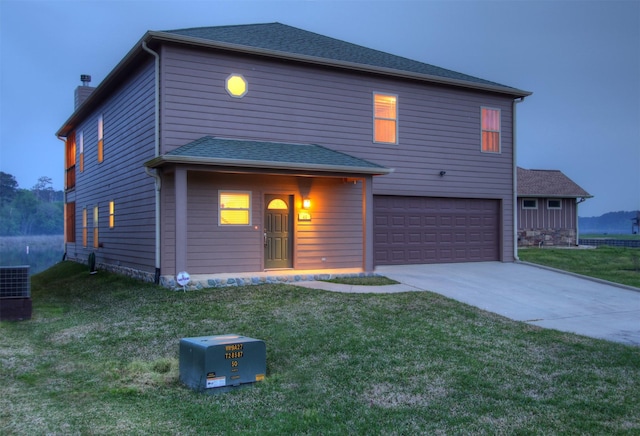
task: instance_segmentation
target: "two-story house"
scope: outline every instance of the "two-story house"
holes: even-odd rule
[[[513,261],[515,253],[515,106],[528,92],[277,23],[147,32],[96,89],[80,86],[78,106],[56,134],[66,140],[66,254],[69,259],[85,260],[93,252],[99,266],[158,280],[173,278],[180,270],[195,274],[347,268],[371,272],[377,265],[442,262]]]

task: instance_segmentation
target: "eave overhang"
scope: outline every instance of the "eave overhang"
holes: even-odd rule
[[[519,192],[518,197],[523,198],[576,198],[574,199],[583,198],[593,198],[593,195],[587,194],[588,195],[564,194],[528,194],[530,193],[524,194],[520,194]]]
[[[150,168],[157,168],[169,165],[197,165],[211,167],[230,168],[228,167],[258,169],[268,171],[278,170],[283,171],[318,173],[325,173],[351,175],[383,175],[392,173],[394,169],[384,168],[357,167],[351,166],[327,165],[265,161],[237,159],[223,159],[188,156],[162,155],[148,161],[143,165]]]
[[[532,94],[531,92],[505,86],[486,84],[407,71],[377,66],[318,57],[294,53],[266,49],[243,45],[228,43],[164,32],[150,31],[145,35],[149,42],[154,39],[160,41],[177,43],[235,52],[262,56],[319,65],[372,73],[435,83],[506,94],[515,98],[523,98]]]
[[[56,132],[57,137],[66,137],[84,117],[88,116],[95,106],[109,95],[113,89],[120,85],[126,74],[144,62],[150,55],[143,50],[142,46],[143,42],[151,46],[155,43],[173,43],[224,51],[255,55],[292,61],[389,76],[394,77],[421,81],[507,95],[513,98],[523,98],[532,94],[531,92],[509,87],[478,83],[461,80],[382,67],[286,52],[259,48],[243,45],[222,42],[157,31],[148,31],[143,36],[112,70],[81,105],[74,112]]]

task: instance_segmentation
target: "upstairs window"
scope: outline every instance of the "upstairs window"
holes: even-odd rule
[[[98,134],[97,155],[97,159],[99,163],[103,161],[104,156],[103,151],[104,153],[103,136],[103,115],[100,115],[98,119]]]
[[[65,186],[67,190],[71,189],[75,187],[75,183],[76,157],[76,146],[75,133],[71,133],[67,138],[65,145]]]
[[[374,142],[397,144],[397,96],[393,95],[379,94],[374,94]]]
[[[78,138],[79,158],[79,171],[82,172],[84,171],[84,148],[83,133],[81,130],[78,134]]]
[[[501,116],[500,109],[483,108],[481,108],[482,138],[482,152],[495,153],[500,153],[501,149],[500,141],[501,123]]]
[[[250,225],[251,223],[250,217],[251,213],[250,205],[251,203],[251,196],[249,192],[238,192],[228,191],[219,193],[219,225]]]
[[[242,98],[247,94],[248,90],[248,84],[246,80],[242,75],[236,74],[231,74],[226,80],[226,89],[229,95],[236,98]]]

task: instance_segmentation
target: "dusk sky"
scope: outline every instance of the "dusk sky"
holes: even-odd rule
[[[517,165],[530,169],[559,169],[595,197],[580,205],[580,216],[595,216],[612,211],[640,209],[640,1],[493,1],[371,0],[263,1],[223,0],[199,1],[103,0],[61,1],[0,0],[0,170],[15,176],[20,188],[32,188],[41,176],[51,177],[54,189],[63,189],[64,145],[54,134],[73,112],[73,95],[81,74],[90,74],[96,87],[148,30],[166,30],[193,27],[278,22],[533,92],[517,109]]]

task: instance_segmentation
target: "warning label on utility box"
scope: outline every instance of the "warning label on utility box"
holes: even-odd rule
[[[226,385],[226,377],[224,376],[218,377],[212,376],[214,377],[207,376],[206,385],[206,389],[220,387],[222,387]]]

